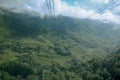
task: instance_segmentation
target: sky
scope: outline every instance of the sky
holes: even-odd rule
[[[83,18],[81,19],[87,18],[91,19],[98,20],[105,22],[113,22],[119,24],[120,24],[120,0],[54,0],[55,6],[54,5],[55,9],[55,15],[58,16],[56,15],[61,15],[73,17],[78,18]],[[6,9],[8,9],[14,12],[20,12],[18,13],[22,12],[21,13],[25,12],[32,13],[32,12],[39,13],[37,14],[44,16],[42,15],[48,14],[46,15],[53,14],[49,12],[54,9],[50,8],[52,9],[48,10],[48,6],[47,5],[46,0],[0,0],[0,7],[2,7]],[[52,3],[53,0],[51,0]]]

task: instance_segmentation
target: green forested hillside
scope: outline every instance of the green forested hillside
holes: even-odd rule
[[[21,14],[9,13],[11,14],[4,15],[0,15],[0,80],[119,80],[120,72],[119,53],[119,49],[114,52],[114,46],[116,46],[116,42],[120,39],[118,38],[119,30],[120,29],[115,29],[113,28],[118,26],[119,25],[103,23],[99,21],[95,21],[84,19],[76,19],[68,17],[63,16],[53,17],[47,16],[43,18],[32,16],[25,14]]]

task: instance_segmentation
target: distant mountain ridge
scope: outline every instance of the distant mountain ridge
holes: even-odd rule
[[[62,16],[52,17],[54,16],[46,16],[42,18],[37,16],[33,16],[26,14],[14,13],[9,12],[6,16],[6,14],[1,15],[1,21],[5,23],[5,27],[2,27],[2,24],[0,27],[4,28],[5,31],[6,28],[6,33],[9,32],[8,36],[10,37],[10,36],[14,38],[14,37],[18,38],[22,38],[27,37],[27,38],[34,37],[35,39],[40,35],[47,35],[46,38],[49,36],[51,36],[51,40],[50,37],[48,40],[54,44],[55,44],[53,40],[52,41],[52,37],[53,39],[58,37],[61,41],[64,37],[65,39],[63,40],[65,40],[69,39],[73,41],[73,43],[77,44],[83,47],[94,48],[98,48],[107,46],[106,48],[111,46],[112,47],[113,43],[115,46],[114,42],[117,42],[119,34],[119,28],[118,29],[114,29],[115,27],[119,27],[120,26],[119,25],[103,23],[102,22],[86,19],[75,19],[70,17]],[[4,31],[2,32],[4,33]],[[3,21],[2,20],[3,18]]]

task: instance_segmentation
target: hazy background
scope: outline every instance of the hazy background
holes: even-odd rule
[[[120,1],[118,0],[54,0],[54,1],[55,5],[54,6],[55,10],[55,14],[58,15],[62,15],[74,17],[81,18],[88,18],[100,20],[107,22],[107,21],[111,21],[119,24],[120,22],[120,7],[119,5]],[[32,12],[34,12],[40,15],[48,14],[47,15],[50,13],[47,5],[46,0],[1,0],[0,3],[0,7],[2,7],[6,9],[10,9],[14,12],[18,12],[22,13],[27,12],[32,14]],[[52,2],[53,0],[49,0],[51,1],[51,9],[53,8],[53,4]]]

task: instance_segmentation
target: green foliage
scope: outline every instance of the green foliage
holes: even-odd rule
[[[9,62],[9,63],[2,64],[0,67],[0,71],[3,71],[8,73],[13,76],[15,76],[19,75],[23,77],[25,77],[30,74],[33,73],[32,71],[27,65],[13,62]]]
[[[0,41],[6,37],[9,37],[10,32],[9,31],[6,27],[6,25],[4,21],[4,18],[1,14],[0,17]]]
[[[13,76],[10,76],[8,73],[1,71],[0,72],[0,80],[15,80],[17,79]]]
[[[120,74],[120,56],[119,49],[116,53],[112,54],[109,53],[112,48],[113,48],[114,40],[118,39],[118,33],[114,30],[112,29],[114,25],[111,25],[95,21],[91,21],[91,23],[87,25],[87,19],[83,20],[75,19],[63,16],[59,16],[54,18],[48,17],[40,18],[28,15],[11,13],[12,14],[6,15],[0,15],[0,80],[119,80]]]

